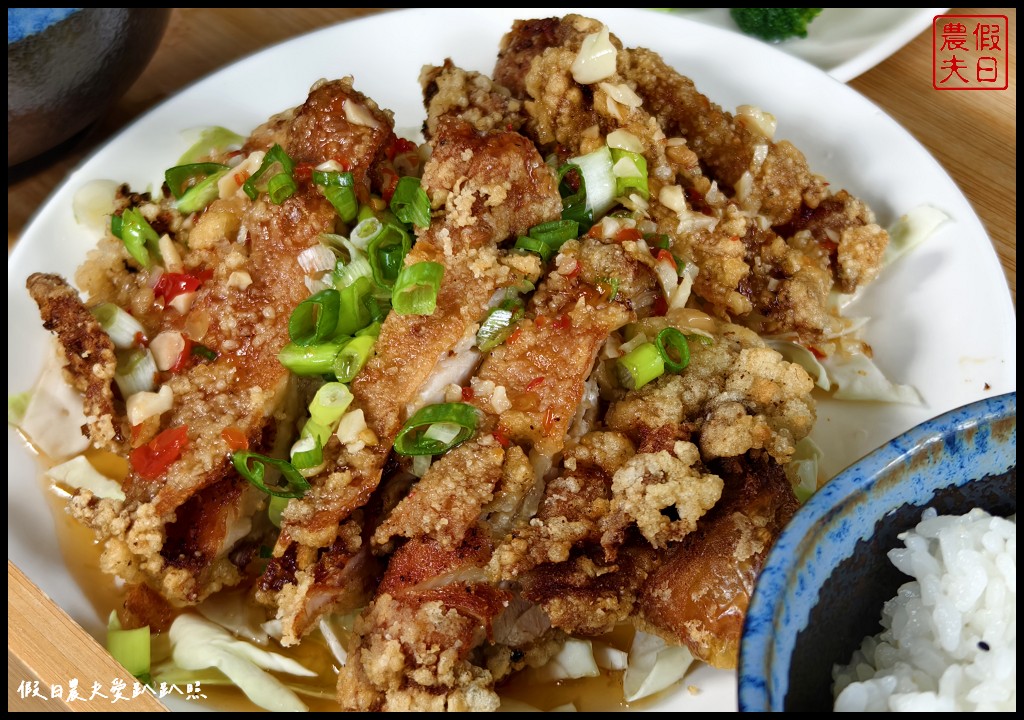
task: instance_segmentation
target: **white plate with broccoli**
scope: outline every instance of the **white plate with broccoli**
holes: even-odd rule
[[[848,82],[887,58],[931,25],[934,16],[945,12],[947,8],[826,8],[808,22],[806,9],[768,9],[780,15],[759,20],[749,15],[761,9],[738,9],[747,14],[750,27],[762,26],[766,34],[806,31],[806,37],[792,35],[788,39],[771,41],[782,51],[811,63],[842,82]],[[727,8],[678,8],[671,11],[688,19],[738,32],[740,28]]]

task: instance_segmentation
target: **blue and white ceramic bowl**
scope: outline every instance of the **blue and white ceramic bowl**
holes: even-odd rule
[[[97,119],[139,76],[155,51],[167,25],[170,8],[8,8],[8,166],[15,165],[59,144]]]
[[[907,579],[888,560],[886,552],[898,545],[897,534],[917,525],[925,508],[934,508],[941,514],[962,514],[977,506],[999,516],[1016,513],[1016,393],[1011,393],[973,403],[926,422],[886,444],[835,477],[798,511],[775,545],[760,576],[748,610],[740,652],[739,673],[739,708],[744,711],[830,711],[832,707],[832,665],[846,663],[865,636],[878,633],[882,606]]]

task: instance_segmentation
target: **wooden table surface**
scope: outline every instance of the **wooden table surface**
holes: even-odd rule
[[[1009,18],[1009,90],[981,92],[938,92],[931,87],[931,29],[926,30],[890,58],[848,83],[891,115],[932,152],[964,192],[985,225],[1002,262],[1015,303],[1016,267],[1016,116],[1016,9],[973,9],[952,11],[979,14],[1006,14]],[[294,10],[175,9],[164,38],[151,63],[122,99],[93,127],[44,156],[8,172],[8,220],[9,250],[40,205],[73,168],[134,118],[196,80],[229,63],[272,44],[330,24],[380,11],[372,8]],[[14,709],[9,686],[9,709]]]

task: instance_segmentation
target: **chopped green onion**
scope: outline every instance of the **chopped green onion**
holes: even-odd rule
[[[212,349],[204,345],[197,343],[192,343],[191,354],[208,361],[215,361],[218,357],[218,353]]]
[[[147,269],[151,266],[150,250],[158,254],[159,236],[137,208],[128,208],[121,214],[119,222],[115,223],[113,215],[111,229],[113,234],[121,239],[129,253],[141,266]]]
[[[611,151],[606,145],[602,147],[588,154],[570,159],[568,164],[576,166],[582,178],[581,189],[585,191],[586,207],[592,219],[599,218],[615,205],[616,191],[616,179],[613,173],[613,164]]]
[[[401,455],[410,456],[441,454],[469,439],[476,431],[479,420],[479,413],[473,406],[463,403],[443,403],[424,407],[415,413],[404,425],[394,441],[394,450]],[[459,430],[454,437],[446,441],[427,436],[434,424],[455,425]],[[444,429],[434,430],[435,435],[442,433]]]
[[[151,638],[149,626],[130,630],[121,629],[120,624],[116,619],[116,614],[112,613],[108,628],[106,645],[111,656],[135,677],[149,675],[151,667]]]
[[[285,175],[290,181],[294,168],[294,164],[292,160],[279,144],[275,144],[266,154],[260,168],[246,180],[242,187],[243,191],[253,200],[257,198],[261,190],[267,189],[271,183],[280,175]],[[277,181],[279,193],[287,190],[287,187],[281,185],[281,181]],[[271,176],[265,185],[261,184],[264,176],[269,174]],[[269,173],[276,165],[282,169],[274,173]],[[292,181],[292,192],[294,192],[294,181]]]
[[[564,219],[539,224],[529,229],[528,236],[543,241],[556,251],[568,240],[575,239],[579,236],[579,223],[574,220]]]
[[[404,258],[410,250],[412,245],[410,236],[404,229],[393,223],[385,223],[380,232],[368,243],[367,253],[374,280],[381,288],[390,289],[394,287],[397,278],[402,271]]]
[[[705,335],[694,334],[686,336],[688,343],[696,342],[704,346],[710,346],[714,344],[714,339]]]
[[[290,499],[276,496],[271,496],[269,500],[268,509],[268,517],[275,527],[280,528],[282,520],[282,514]],[[261,547],[261,554],[263,549]]]
[[[351,232],[350,237],[352,244],[361,249],[366,250],[370,242],[380,235],[384,228],[383,223],[378,219],[374,215],[360,221]]]
[[[507,298],[496,308],[492,310],[481,324],[476,337],[478,348],[484,352],[489,352],[502,343],[511,335],[517,322],[524,316],[524,304],[517,298]]]
[[[309,488],[309,484],[292,464],[282,460],[269,457],[248,451],[235,451],[230,457],[235,468],[244,478],[258,489],[270,495],[283,498],[301,498]],[[265,484],[267,467],[277,470],[286,484],[270,487]]]
[[[379,334],[379,327],[388,314],[391,310],[391,305],[390,298],[381,298],[371,295],[364,300],[372,321],[371,325],[378,325],[377,334]],[[366,334],[361,331],[357,331],[355,335]]]
[[[289,175],[284,173],[278,173],[270,178],[267,184],[267,192],[272,202],[279,205],[294,194],[297,189],[297,185],[293,178]]]
[[[183,165],[196,163],[203,159],[220,154],[233,147],[239,148],[245,143],[245,138],[225,128],[218,126],[213,126],[203,131],[198,141],[184,153],[178,161],[178,165]]]
[[[154,390],[155,385],[155,378],[158,371],[154,358],[150,350],[146,348],[136,348],[124,353],[119,353],[114,378],[124,399],[138,392]]]
[[[377,216],[373,208],[369,205],[361,205],[358,212],[357,217],[357,222],[361,222],[367,219],[372,218]]]
[[[639,389],[648,383],[664,374],[665,366],[663,358],[654,343],[645,342],[635,348],[617,361],[617,371],[620,382],[627,390]]]
[[[346,344],[338,354],[333,365],[333,372],[339,382],[347,383],[352,381],[371,357],[376,340],[373,336],[364,335],[356,337]]]
[[[326,426],[316,422],[311,418],[306,421],[300,432],[300,437],[310,437],[315,438],[321,445],[325,445],[334,430],[330,427]]]
[[[110,215],[110,226],[111,234],[120,239],[122,238],[123,230],[123,218],[119,215]]]
[[[194,186],[188,189],[176,204],[178,211],[185,215],[202,210],[219,197],[219,181],[232,169],[226,168],[220,172],[210,175]]]
[[[165,180],[174,198],[180,200],[186,191],[210,176],[227,170],[228,166],[218,163],[203,162],[180,165],[170,168],[165,173]]]
[[[329,427],[337,423],[352,402],[353,395],[345,385],[339,382],[328,382],[318,390],[309,406],[310,420],[322,426]]]
[[[322,344],[334,335],[339,323],[340,293],[335,289],[327,288],[302,301],[291,314],[288,324],[289,337],[294,345],[305,346]]]
[[[666,234],[660,234],[650,233],[645,235],[644,234],[644,239],[648,242],[650,246],[660,249],[671,250],[671,242],[670,237]]]
[[[445,267],[439,263],[426,261],[403,267],[395,282],[392,299],[393,309],[398,314],[432,315],[436,308],[437,297],[439,293]]]
[[[431,424],[423,434],[422,439],[436,441],[445,444],[453,442],[463,430],[461,426],[455,423],[449,422],[440,422]]]
[[[349,223],[357,217],[358,209],[358,203],[355,193],[353,176],[351,172],[342,172],[317,170],[312,173],[312,183],[321,187],[325,196],[330,202],[343,222]]]
[[[558,185],[563,205],[562,218],[576,221],[581,229],[588,229],[593,225],[594,215],[587,202],[586,180],[580,168],[576,164],[568,163],[557,170]],[[576,180],[576,187],[571,183],[572,178]]]
[[[655,342],[657,348],[663,360],[665,368],[669,371],[675,373],[681,372],[688,366],[690,357],[689,348],[686,336],[676,328],[668,327],[658,333]],[[678,356],[678,360],[672,357],[673,349]]]
[[[130,314],[118,306],[112,303],[103,303],[90,309],[91,313],[110,338],[116,349],[124,350],[135,346],[140,335],[145,337],[145,331],[142,325]]]
[[[430,204],[428,196],[421,186],[419,179],[409,176],[399,178],[397,186],[390,202],[390,209],[402,222],[423,228],[430,227]]]
[[[536,238],[524,236],[518,237],[514,246],[517,249],[524,250],[536,254],[541,257],[542,262],[548,262],[554,253],[553,248],[547,243],[542,240]]]
[[[278,356],[279,361],[289,370],[297,375],[306,376],[321,375],[332,372],[335,358],[349,340],[347,338],[317,345],[301,346],[291,343],[287,344],[280,352]]]
[[[607,302],[612,302],[617,296],[620,282],[617,278],[609,277],[603,277],[598,279],[597,284],[598,288],[606,292],[607,296]]]
[[[355,332],[355,337],[368,336],[375,338],[379,337],[382,325],[382,321],[374,321],[374,322],[362,329]]]
[[[291,463],[298,471],[314,469],[323,464],[323,449],[322,444],[318,437],[314,435],[310,435],[302,438],[294,444],[291,450]]]
[[[369,261],[365,258],[361,256],[352,258],[347,265],[339,261],[338,265],[332,274],[333,284],[336,289],[341,290],[356,282],[359,279],[364,277],[368,279],[373,279],[373,271]]]
[[[341,290],[339,297],[339,311],[333,336],[336,338],[342,336],[352,336],[359,330],[370,324],[374,319],[368,304],[372,298],[373,284],[367,277],[359,277],[350,285]]]
[[[615,178],[615,191],[617,197],[625,196],[630,190],[634,190],[645,199],[649,198],[648,179],[648,171],[646,159],[641,154],[622,149],[612,148],[610,153],[613,163],[613,171]]]

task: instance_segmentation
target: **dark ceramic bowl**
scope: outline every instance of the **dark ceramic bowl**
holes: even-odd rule
[[[69,138],[97,119],[138,77],[156,50],[168,22],[171,9],[68,8],[8,8],[8,167],[35,156]]]
[[[917,525],[925,508],[934,508],[941,514],[963,514],[977,506],[999,516],[1016,513],[1016,393],[983,400],[930,420],[883,446],[835,477],[802,507],[778,539],[759,578],[746,618],[739,662],[739,708],[744,711],[832,711],[832,665],[847,664],[864,637],[881,631],[879,620],[884,601],[896,595],[898,587],[909,580],[890,563],[885,553],[900,544],[896,535]]]

